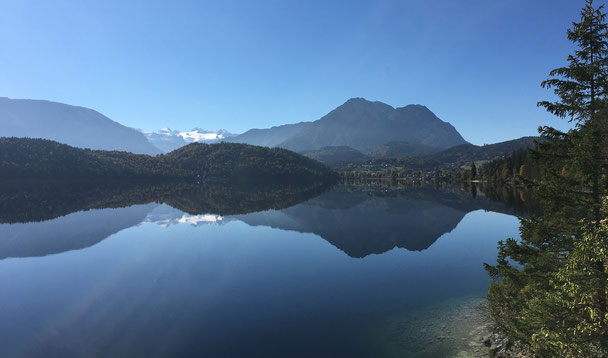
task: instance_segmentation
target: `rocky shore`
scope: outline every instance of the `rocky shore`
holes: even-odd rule
[[[527,358],[531,357],[523,345],[517,342],[514,342],[505,337],[496,326],[490,323],[489,327],[491,332],[482,338],[483,345],[487,348],[487,357],[498,358]]]
[[[376,342],[382,355],[388,357],[401,357],[405,356],[415,358],[437,357],[456,358],[504,358],[508,357],[523,358],[533,357],[526,352],[522,345],[512,342],[502,335],[496,325],[492,322],[487,305],[487,300],[485,296],[480,296],[459,299],[416,309],[406,313],[394,315],[374,326],[370,335],[375,336]]]

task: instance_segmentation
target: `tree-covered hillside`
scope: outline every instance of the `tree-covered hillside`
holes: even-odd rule
[[[225,143],[211,144],[193,143],[160,157],[161,168],[170,167],[181,177],[198,177],[202,179],[227,179],[244,184],[262,183],[275,181],[282,182],[308,182],[326,180],[331,180],[336,176],[326,165],[291,151],[279,148],[271,148],[235,143]]]
[[[460,171],[463,167],[467,167],[476,161],[479,165],[492,160],[500,159],[519,149],[524,149],[533,146],[535,137],[523,137],[518,139],[488,145],[480,146],[469,144],[463,144],[429,155],[417,157],[387,158],[382,158],[372,159],[359,164],[344,165],[336,169],[343,171],[374,171],[383,170],[389,168],[402,168],[412,170],[433,171],[437,170]]]
[[[484,165],[479,173],[478,178],[488,182],[503,183],[509,182],[512,183],[522,183],[531,180],[541,180],[541,169],[538,162],[529,154],[527,149],[519,149],[511,154],[510,156],[492,161]]]
[[[390,141],[379,146],[370,153],[371,156],[375,158],[396,158],[408,156],[409,157],[414,157],[428,155],[440,151],[439,149],[421,144],[411,144],[410,142],[402,141]]]
[[[154,157],[114,151],[101,151],[76,148],[48,140],[20,138],[0,138],[0,181],[89,181],[126,180],[223,180],[247,184],[274,182],[307,183],[332,181],[335,177],[334,173],[323,164],[284,149],[273,149],[242,144],[230,143],[210,144],[194,143],[167,154]]]
[[[357,163],[369,159],[366,155],[355,149],[347,146],[332,146],[328,147],[324,147],[313,151],[307,151],[300,153],[308,157],[330,165],[341,163]]]

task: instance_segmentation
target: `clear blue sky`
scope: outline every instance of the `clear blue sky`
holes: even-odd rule
[[[552,68],[562,65],[573,48],[566,38],[566,30],[577,17],[583,0],[520,0],[300,1],[229,1],[162,1],[0,0],[0,96],[51,100],[92,108],[125,125],[152,131],[164,127],[184,130],[199,127],[210,129],[224,128],[236,132],[288,123],[316,120],[351,97],[362,97],[398,106],[423,103],[443,120],[451,122],[466,139],[476,144],[490,143],[534,134],[541,123],[567,129],[567,122],[551,116],[535,106],[537,101],[552,98],[552,93],[538,86]]]

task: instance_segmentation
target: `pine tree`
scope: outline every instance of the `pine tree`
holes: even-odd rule
[[[607,195],[606,173],[608,113],[606,109],[608,90],[608,27],[602,5],[595,8],[592,0],[587,0],[581,12],[581,19],[568,30],[568,39],[575,43],[577,50],[568,57],[568,65],[549,72],[552,78],[541,83],[544,88],[552,88],[559,99],[555,102],[542,101],[537,104],[551,113],[575,123],[575,129],[565,133],[550,127],[539,128],[544,139],[531,154],[542,168],[541,179],[535,184],[542,201],[544,213],[540,216],[522,220],[520,241],[510,239],[500,243],[498,261],[495,266],[485,266],[494,280],[489,291],[490,308],[493,316],[506,335],[527,345],[536,356],[577,357],[608,357],[608,311],[607,307],[608,227],[602,223],[607,209],[602,199]],[[512,265],[513,260],[518,263],[518,268]]]
[[[571,121],[582,123],[592,119],[593,115],[606,105],[606,96],[608,88],[608,45],[607,38],[608,26],[606,22],[606,15],[603,11],[603,5],[595,8],[592,0],[586,0],[586,4],[582,10],[580,22],[574,23],[572,28],[568,30],[567,35],[568,39],[576,44],[578,48],[573,55],[568,56],[568,66],[555,69],[550,72],[551,79],[542,82],[541,87],[546,88],[554,88],[554,92],[559,98],[558,102],[540,101],[537,106],[545,107],[551,113],[563,118],[570,117]]]

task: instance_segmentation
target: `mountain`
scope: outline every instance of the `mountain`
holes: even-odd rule
[[[242,134],[232,138],[227,139],[228,142],[242,143],[261,146],[274,147],[285,141],[285,140],[307,128],[313,123],[311,122],[300,122],[300,123],[277,126],[266,129],[252,129]]]
[[[169,128],[165,128],[155,132],[141,132],[147,137],[148,141],[164,153],[167,153],[188,144],[184,138],[180,135],[178,131],[173,131]]]
[[[355,98],[348,101],[277,146],[296,151],[314,150],[326,146],[349,146],[364,153],[368,153],[380,145],[392,141],[406,141],[412,144],[443,149],[458,145],[467,143],[452,125],[440,120],[426,107],[419,105],[411,105],[396,109],[386,104],[379,102],[371,102],[361,98]]]
[[[140,180],[156,181],[176,180],[199,181],[206,180],[245,184],[299,183],[303,184],[326,183],[336,180],[336,174],[323,164],[296,153],[280,148],[270,148],[233,143],[218,143],[214,144],[192,143],[168,154],[154,157],[114,151],[84,150],[44,139],[10,138],[0,138],[0,181],[111,181]]]
[[[167,153],[193,142],[210,143],[215,143],[236,136],[236,134],[231,133],[224,129],[214,131],[195,128],[190,131],[185,132],[164,128],[155,132],[143,132],[144,134],[151,143],[165,153]]]
[[[361,164],[367,169],[372,171],[385,169],[388,167],[399,167],[417,170],[435,170],[439,169],[444,170],[459,169],[463,166],[469,166],[473,162],[485,162],[501,158],[519,149],[533,147],[534,141],[540,138],[528,136],[513,140],[487,145],[479,146],[471,144],[462,144],[439,152],[424,156],[416,157],[388,158],[381,158],[369,160]]]
[[[41,100],[13,99],[0,97],[0,137],[20,137],[49,139],[76,147],[93,149],[126,151],[139,154],[155,155],[161,153],[158,149],[148,142],[144,135],[134,129],[122,125],[91,109],[54,102]]]
[[[277,146],[298,152],[313,151],[325,147],[334,147],[347,146],[364,153],[369,153],[377,147],[385,143],[393,141],[402,141],[410,143],[413,152],[428,152],[428,148],[439,150],[467,143],[452,125],[439,119],[426,107],[419,105],[410,105],[400,108],[395,108],[381,102],[373,102],[360,98],[352,98],[320,119],[313,122],[304,122],[265,129],[254,129],[232,139],[230,141],[267,146]]]
[[[335,147],[324,147],[317,150],[307,151],[300,153],[308,157],[319,161],[327,164],[346,163],[351,163],[360,162],[369,158],[366,155],[357,150],[347,146],[339,146]]]

